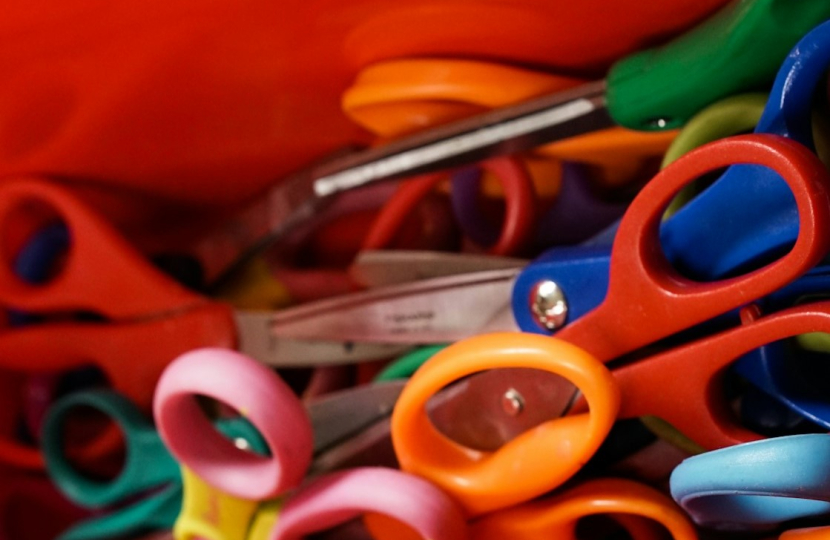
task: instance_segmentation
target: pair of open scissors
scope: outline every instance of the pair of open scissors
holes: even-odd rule
[[[466,537],[466,526],[460,510],[449,497],[427,482],[391,469],[364,467],[321,476],[301,486],[314,456],[316,433],[302,405],[277,375],[260,364],[236,352],[214,349],[202,349],[182,355],[168,367],[159,382],[154,402],[154,414],[162,439],[178,460],[211,485],[231,495],[252,500],[265,500],[288,494],[281,508],[277,522],[269,536],[271,540],[293,539],[346,522],[365,513],[386,515],[409,526],[426,538],[449,539]],[[260,456],[239,449],[212,429],[195,400],[196,395],[208,396],[231,406],[258,429],[269,449],[270,456]],[[370,528],[404,530],[384,518],[371,518]],[[337,418],[347,418],[355,414],[341,403],[338,417],[330,417],[327,421],[340,423]]]
[[[191,246],[190,254],[202,264],[207,282],[215,284],[254,254],[315,213],[335,195],[380,180],[411,176],[464,165],[500,154],[513,152],[614,124],[605,109],[607,104],[617,122],[633,127],[675,128],[704,106],[728,95],[767,83],[790,48],[807,31],[830,14],[830,7],[820,0],[793,3],[780,0],[739,0],[723,9],[706,23],[662,49],[641,52],[616,65],[607,83],[596,83],[458,121],[367,151],[333,159],[292,176],[262,197],[256,204]]]
[[[813,516],[827,516],[830,512],[830,468],[830,438],[825,434],[808,434],[775,438],[736,446],[702,454],[689,458],[676,468],[671,477],[671,491],[674,498],[699,525],[708,528],[724,530],[768,530],[795,519]]]
[[[117,506],[115,510],[76,524],[59,535],[62,540],[83,540],[102,539],[149,530],[170,529],[182,508],[182,472],[165,447],[149,420],[124,396],[110,390],[87,390],[73,393],[57,401],[50,409],[44,423],[43,434],[43,449],[50,478],[70,500],[86,508],[99,509]],[[93,408],[118,426],[125,441],[126,450],[125,461],[122,468],[114,479],[100,480],[73,466],[71,459],[72,445],[65,442],[73,414],[84,408]],[[242,439],[253,451],[265,452],[265,447],[252,427],[239,419],[217,420],[216,428],[233,440]],[[93,420],[88,416],[79,420]]]

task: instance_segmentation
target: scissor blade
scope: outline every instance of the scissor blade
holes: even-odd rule
[[[216,285],[225,280],[247,261],[298,225],[311,219],[331,197],[345,191],[371,185],[379,181],[396,179],[466,165],[497,155],[517,153],[543,144],[616,125],[606,110],[605,83],[600,81],[484,113],[421,132],[375,148],[333,157],[324,162],[307,168],[282,181],[250,207],[191,248],[191,252],[202,264],[207,282]]]
[[[350,364],[398,356],[404,353],[411,347],[407,344],[379,343],[361,343],[346,341],[307,339],[296,339],[289,337],[279,337],[270,329],[274,312],[260,311],[236,311],[234,315],[237,328],[239,350],[263,363],[276,367],[299,367]]]
[[[391,381],[360,386],[329,394],[308,404],[307,409],[314,433],[314,454],[320,453],[366,429],[373,424],[390,415],[406,381]]]
[[[557,418],[567,412],[577,395],[578,388],[566,378],[547,371],[525,368],[505,368],[490,370],[475,374],[445,389],[430,400],[427,406],[429,416],[439,431],[460,444],[483,451],[493,451],[520,434],[546,421]]]
[[[320,167],[323,173],[315,182],[315,193],[325,196],[366,185],[375,181],[416,175],[469,164],[496,155],[517,153],[550,142],[616,125],[607,113],[605,98],[605,83],[601,81],[534,99],[515,105],[494,110],[418,133],[391,143],[333,161]]]
[[[359,283],[371,288],[401,284],[427,279],[482,271],[525,267],[530,261],[514,258],[473,254],[426,251],[396,250],[370,250],[360,252],[349,269],[350,276]]]
[[[270,329],[274,335],[285,338],[339,340],[343,341],[409,344],[444,343],[456,341],[487,330],[514,331],[517,327],[511,316],[504,316],[510,305],[513,282],[520,268],[480,272],[446,277],[360,292],[284,310],[273,313]]]

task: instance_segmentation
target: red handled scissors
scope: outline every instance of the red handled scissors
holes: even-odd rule
[[[638,195],[623,218],[612,250],[610,284],[606,299],[598,308],[561,330],[556,337],[576,347],[589,358],[607,362],[758,299],[796,279],[821,260],[830,247],[830,202],[828,173],[816,157],[803,146],[780,137],[753,135],[724,139],[691,152],[657,175]],[[666,405],[658,400],[641,409],[629,396],[649,400],[654,392],[632,391],[634,377],[624,377],[625,369],[666,373],[664,378],[676,377],[680,364],[686,373],[694,373],[703,361],[669,363],[664,359],[646,358],[612,371],[594,370],[590,375],[581,361],[569,364],[573,373],[556,373],[557,356],[575,357],[570,351],[552,351],[545,340],[530,345],[507,347],[513,340],[531,340],[500,333],[501,338],[491,338],[487,346],[457,343],[432,359],[444,367],[427,370],[434,378],[428,386],[421,386],[417,372],[397,404],[393,421],[393,438],[402,468],[424,474],[463,499],[470,513],[480,513],[525,500],[550,490],[574,473],[594,451],[621,412],[629,414],[664,413]],[[799,236],[790,252],[777,261],[742,276],[709,283],[694,282],[680,275],[667,261],[659,248],[658,229],[663,211],[680,189],[698,176],[736,162],[763,165],[777,171],[791,187],[800,212]],[[460,401],[485,399],[481,395],[500,401],[524,377],[541,390],[552,381],[537,372],[500,373],[497,367],[533,367],[565,377],[578,386],[592,411],[587,418],[582,412],[537,426],[492,453],[463,448],[437,432],[422,409],[428,397],[463,376],[477,374],[465,381],[463,390],[443,400],[432,413],[453,409]],[[746,350],[706,348],[715,358],[704,369],[702,377],[715,379],[728,360],[763,343],[746,338],[751,326],[734,330],[734,335],[710,338],[746,344]],[[527,485],[517,481],[517,469],[504,466],[514,455],[537,455],[544,464],[561,450],[569,456],[556,458],[572,467],[556,466],[558,477],[549,471],[523,471]],[[500,425],[521,422],[505,415],[492,421]],[[534,403],[510,394],[525,409],[534,410]],[[695,343],[674,354],[695,355]],[[531,459],[521,459],[522,468],[533,468]],[[463,370],[459,366],[462,351],[468,357]],[[546,357],[531,363],[523,356]],[[595,403],[613,403],[599,408]],[[547,350],[547,356],[535,350]],[[674,411],[686,405],[674,405]],[[604,385],[602,392],[594,387]]]
[[[111,386],[145,409],[149,408],[157,378],[172,359],[191,349],[205,346],[239,348],[264,361],[274,352],[284,361],[309,364],[344,363],[393,355],[403,347],[346,347],[341,343],[317,344],[272,338],[260,312],[234,312],[229,305],[219,303],[189,291],[152,266],[105,222],[63,187],[35,178],[7,179],[0,186],[0,220],[13,225],[5,229],[1,246],[8,262],[34,232],[54,222],[62,222],[69,232],[70,244],[63,265],[54,277],[41,284],[26,283],[16,275],[9,264],[0,264],[0,301],[4,306],[47,317],[43,323],[7,329],[0,333],[0,369],[24,373],[46,373],[63,372],[92,364],[103,371]],[[38,451],[5,438],[0,441],[0,460],[31,468],[44,466]],[[66,317],[85,313],[84,319]]]

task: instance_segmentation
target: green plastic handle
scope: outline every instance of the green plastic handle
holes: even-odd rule
[[[684,125],[689,118],[706,106],[730,95],[747,91],[768,90],[781,64],[789,52],[808,31],[830,17],[830,0],[738,0],[727,5],[702,24],[664,46],[636,53],[616,63],[607,77],[607,106],[612,117],[618,124],[632,129],[645,130],[673,129]]]
[[[418,368],[424,363],[437,353],[448,346],[447,344],[439,344],[421,347],[401,357],[393,362],[377,375],[374,380],[377,382],[389,381],[410,378]]]

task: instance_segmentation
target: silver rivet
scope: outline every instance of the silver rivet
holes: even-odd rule
[[[521,413],[524,407],[524,400],[521,394],[516,390],[511,388],[505,392],[505,393],[502,397],[502,406],[504,411],[509,415],[514,417]]]
[[[667,118],[655,118],[647,121],[647,127],[659,129],[663,129],[667,127],[669,122]]]
[[[536,284],[532,292],[531,305],[531,309],[538,323],[547,329],[552,331],[564,325],[567,318],[568,308],[567,302],[561,289],[557,283],[551,280],[545,280]]]

